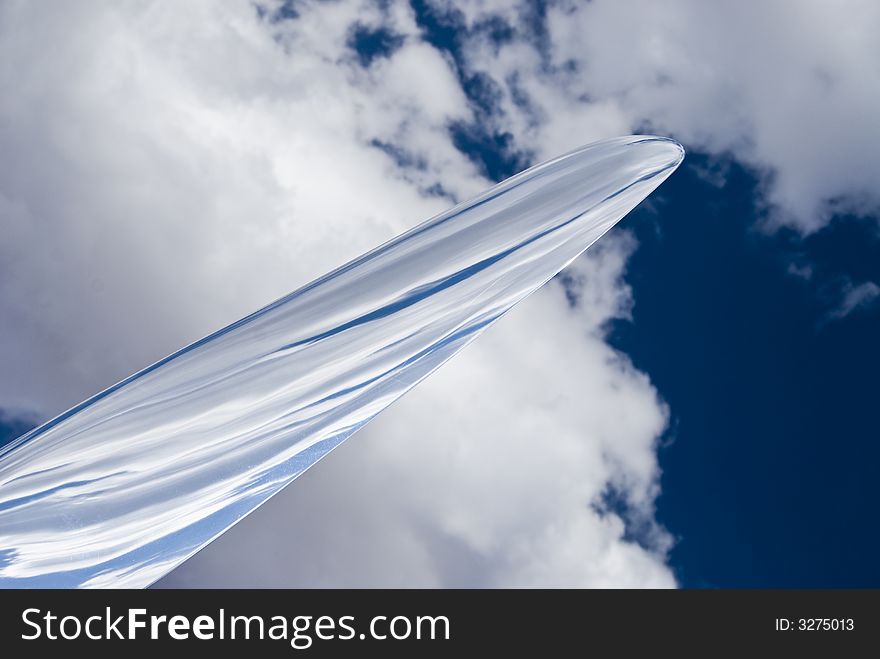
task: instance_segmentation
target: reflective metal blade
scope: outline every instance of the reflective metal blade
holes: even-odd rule
[[[674,171],[684,155],[680,145],[665,138],[634,136],[601,141],[523,172],[241,320],[181,350],[86,401],[0,450],[0,587],[142,587],[158,579],[283,488],[466,345],[514,305],[551,278],[616,223]]]

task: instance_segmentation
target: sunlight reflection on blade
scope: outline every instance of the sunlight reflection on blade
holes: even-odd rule
[[[521,173],[243,319],[150,366],[0,449],[0,587],[144,587],[161,577],[284,487],[480,334],[510,308],[555,275],[656,188],[680,164],[684,150],[673,140],[648,136],[631,136],[598,142]]]

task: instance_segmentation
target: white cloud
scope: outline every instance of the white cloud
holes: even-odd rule
[[[814,274],[814,268],[808,264],[792,263],[788,264],[787,273],[793,277],[807,281],[811,280]]]
[[[465,197],[489,184],[451,142],[447,126],[472,114],[447,58],[420,40],[410,12],[398,4],[383,12],[371,3],[297,4],[300,18],[272,25],[259,19],[250,3],[179,3],[63,3],[49,11],[29,3],[4,3],[0,9],[0,179],[0,313],[5,325],[0,340],[0,408],[33,408],[50,415],[163,355],[288,291],[449,205],[449,199],[425,193],[438,183],[452,197]],[[603,342],[603,324],[628,310],[629,292],[620,279],[633,241],[618,234],[571,271],[584,302],[572,309],[558,283],[549,286],[287,491],[173,575],[176,583],[211,584],[238,579],[237,584],[674,585],[663,558],[669,538],[656,528],[646,549],[625,539],[622,519],[598,505],[609,484],[628,495],[634,513],[651,522],[656,491],[656,442],[667,416],[649,380]],[[406,38],[400,50],[363,70],[345,44],[353,23],[390,25]],[[404,167],[372,145],[373,140],[404,146],[420,167]],[[565,145],[558,150],[568,150],[585,136],[574,131]]]
[[[837,307],[828,313],[828,320],[835,320],[843,318],[856,311],[861,309],[865,309],[876,303],[880,295],[880,287],[875,283],[870,281],[864,282],[858,285],[854,285],[848,280],[843,287],[841,300]]]
[[[445,110],[420,111],[431,104],[418,86],[398,93],[394,71],[361,80],[353,68],[312,50],[311,39],[344,51],[344,34],[333,36],[310,13],[287,29],[289,40],[306,40],[300,52],[285,54],[248,6],[229,5],[222,10],[198,3],[184,11],[159,4],[148,11],[139,4],[94,11],[92,6],[72,5],[53,13],[14,5],[3,24],[30,37],[21,41],[4,34],[1,41],[5,88],[16,90],[0,99],[0,135],[4,157],[0,163],[0,208],[4,209],[4,239],[0,251],[10,277],[4,277],[3,316],[15,319],[0,348],[16,376],[0,383],[1,399],[46,402],[54,410],[164,354],[171,346],[196,338],[281,295],[448,205],[448,200],[425,198],[409,178],[426,185],[442,177],[444,187],[463,197],[486,185],[444,136],[445,121],[468,112],[463,100],[444,88]],[[387,156],[367,143],[375,137],[389,139],[408,125],[427,170],[401,173]],[[397,54],[406,68],[410,59],[439,73],[446,65],[440,55],[415,46]],[[37,333],[44,350],[26,355],[15,346]],[[45,52],[32,44],[53,43]]]
[[[561,287],[555,286],[521,305],[473,345],[292,486],[167,579],[169,585],[221,584],[228,586],[322,586],[340,583],[355,586],[670,586],[675,583],[660,559],[669,540],[657,529],[655,554],[622,540],[625,527],[616,515],[600,516],[594,508],[609,480],[629,494],[635,507],[650,516],[655,489],[654,441],[667,420],[650,382],[604,344],[596,329],[597,313],[604,318],[627,308],[623,288],[610,298],[571,308]],[[613,291],[627,251],[615,240],[580,268],[589,296],[600,281]]]
[[[808,233],[824,225],[835,211],[871,213],[880,206],[876,182],[880,177],[876,117],[880,115],[880,40],[880,4],[866,0],[755,3],[676,0],[661,3],[605,0],[551,3],[547,13],[545,40],[535,38],[527,5],[481,1],[463,3],[434,2],[435,7],[464,6],[467,23],[473,28],[492,15],[502,15],[519,31],[515,40],[499,49],[481,33],[466,42],[465,59],[470,70],[488,73],[503,91],[501,127],[511,130],[522,147],[533,148],[542,158],[567,147],[571,139],[583,141],[608,132],[625,132],[646,123],[710,153],[730,154],[765,173],[766,198],[773,211],[771,219]],[[526,93],[528,104],[514,102]]]

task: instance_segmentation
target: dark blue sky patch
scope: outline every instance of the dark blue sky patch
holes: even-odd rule
[[[12,416],[0,409],[0,448],[12,441],[31,429],[36,426],[36,421],[29,418]]]
[[[880,256],[875,223],[840,218],[827,229],[804,240],[785,232],[770,237],[754,229],[759,214],[757,176],[733,164],[720,187],[707,182],[697,171],[709,161],[691,152],[684,166],[658,191],[666,201],[659,216],[639,208],[623,225],[636,233],[640,246],[630,262],[627,277],[634,294],[633,322],[615,321],[611,343],[631,356],[636,367],[646,372],[670,405],[675,436],[658,454],[663,472],[657,518],[679,539],[671,554],[671,564],[684,586],[771,587],[880,586],[880,564],[876,559],[880,530],[872,521],[876,516],[876,483],[880,481],[880,449],[875,414],[880,368],[880,309],[875,308],[822,325],[829,307],[821,292],[825,283],[847,275],[855,280],[876,277]],[[795,250],[816,272],[810,279],[792,275],[787,267]]]
[[[404,37],[384,27],[370,27],[362,25],[356,25],[349,36],[348,45],[356,54],[361,65],[368,68],[376,59],[389,57],[403,45]]]
[[[454,145],[476,165],[484,175],[494,181],[500,181],[532,164],[533,155],[522,151],[517,148],[511,135],[494,130],[492,118],[501,112],[502,91],[496,82],[482,72],[470,72],[466,65],[462,48],[462,39],[468,32],[464,17],[460,10],[448,7],[440,8],[422,0],[413,0],[411,4],[424,39],[440,51],[446,53],[452,62],[454,71],[474,113],[474,121],[456,122],[449,127]],[[501,40],[512,38],[513,32],[502,29],[498,19],[488,19],[473,28],[473,31],[487,30]]]
[[[458,65],[462,60],[462,37],[467,34],[465,18],[461,11],[451,6],[439,7],[434,5],[426,0],[412,0],[410,4],[414,11],[417,24],[422,31],[422,35],[425,40],[436,48],[449,52]]]
[[[473,31],[478,32],[485,36],[491,44],[497,48],[512,41],[516,34],[514,28],[510,25],[500,16],[490,16],[473,27]]]
[[[411,3],[415,11],[417,23],[422,31],[423,39],[448,56],[453,64],[454,71],[471,105],[478,117],[476,124],[480,123],[479,119],[485,119],[500,110],[499,103],[501,96],[501,90],[497,88],[497,83],[482,72],[469,72],[462,48],[462,42],[468,32],[464,17],[460,10],[453,8],[439,8],[427,2],[416,0]]]
[[[458,122],[453,124],[450,129],[455,147],[477,165],[485,176],[493,181],[500,181],[528,167],[531,163],[531,157],[516,149],[511,135],[507,133],[494,133],[483,131],[479,127],[469,123]]]
[[[650,551],[663,549],[657,545],[659,527],[652,517],[647,517],[638,507],[633,505],[625,490],[608,482],[598,501],[593,502],[592,509],[599,515],[603,517],[609,514],[614,514],[623,522],[624,526],[623,540],[640,546]]]
[[[483,72],[477,72],[467,77],[463,87],[467,97],[478,116],[485,119],[499,112],[503,95],[503,91],[495,80]]]

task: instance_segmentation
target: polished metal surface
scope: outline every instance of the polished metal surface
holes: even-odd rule
[[[146,368],[0,449],[0,587],[143,587],[158,579],[284,487],[480,334],[510,308],[559,272],[657,187],[681,163],[683,149],[665,137],[634,136],[601,141],[521,173],[264,308]]]

